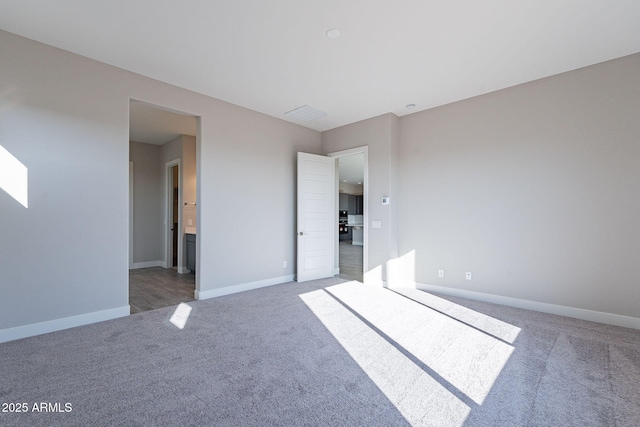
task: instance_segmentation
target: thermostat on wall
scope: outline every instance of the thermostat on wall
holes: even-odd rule
[[[382,197],[382,205],[388,205],[389,203],[389,197]]]

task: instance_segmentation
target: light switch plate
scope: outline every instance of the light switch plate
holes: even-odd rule
[[[372,227],[372,228],[376,229],[377,227],[377,229],[381,228],[381,221],[372,221],[371,225]]]

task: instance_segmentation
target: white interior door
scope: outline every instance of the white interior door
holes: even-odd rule
[[[334,204],[335,196],[335,159],[323,156],[298,152],[297,179],[297,282],[333,277],[334,251],[334,240],[337,233],[334,229],[336,213]]]

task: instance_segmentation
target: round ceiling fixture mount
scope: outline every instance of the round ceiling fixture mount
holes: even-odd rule
[[[326,36],[331,39],[335,39],[339,37],[340,35],[340,31],[336,29],[330,29],[326,32]]]

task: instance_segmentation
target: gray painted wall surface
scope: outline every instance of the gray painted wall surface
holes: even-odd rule
[[[322,133],[322,149],[325,154],[364,146],[368,146],[368,156],[369,184],[368,193],[369,197],[367,209],[369,224],[373,221],[381,221],[381,229],[369,229],[369,242],[364,242],[368,247],[368,263],[369,271],[365,273],[365,280],[370,280],[372,284],[386,280],[387,262],[394,256],[397,238],[397,223],[392,222],[393,215],[389,205],[383,206],[380,202],[383,196],[395,197],[395,187],[391,174],[397,163],[397,129],[398,117],[392,114],[380,116],[331,130]]]
[[[192,203],[197,201],[197,181],[196,138],[188,135],[183,135],[183,163],[183,167],[182,171],[183,179],[183,198],[184,202]],[[188,220],[191,219],[194,227],[197,223],[197,207],[190,205],[183,206],[183,227],[188,226]]]
[[[155,145],[131,141],[131,159],[134,163],[134,218],[133,231],[134,263],[155,262],[165,262],[165,229],[164,225],[167,175],[166,177],[166,163],[175,160],[180,160],[182,168],[182,193],[183,199],[179,204],[183,212],[183,228],[187,225],[190,218],[194,227],[197,219],[196,207],[192,205],[184,206],[183,201],[196,202],[196,138],[191,136],[183,135],[171,140],[162,145]],[[179,266],[187,265],[183,254]],[[181,228],[179,238],[184,240],[183,232]]]
[[[164,195],[163,176],[163,164],[161,160],[161,146],[132,141],[130,145],[131,159],[134,163],[133,170],[133,241],[134,263],[158,261],[163,259],[163,199]]]
[[[162,161],[162,173],[163,197],[168,197],[164,192],[168,181],[166,164],[176,160],[180,160],[180,178],[182,186],[178,203],[179,208],[182,212],[182,223],[179,227],[178,232],[178,267],[186,267],[186,238],[184,233],[184,229],[188,224],[188,220],[192,219],[192,226],[196,226],[197,222],[196,206],[183,204],[186,202],[192,203],[196,202],[197,177],[196,176],[196,138],[188,135],[181,135],[171,140],[160,146]],[[165,227],[163,221],[161,225],[163,239],[162,244],[163,255],[161,259],[164,260],[164,245]],[[164,218],[166,208],[163,204],[163,213],[162,218]]]
[[[636,317],[640,317],[640,289],[637,271],[640,260],[640,55],[635,55],[400,118],[400,256],[415,251],[415,278],[417,282]],[[447,270],[445,279],[437,278],[438,268]],[[472,281],[464,280],[465,271],[473,272]]]
[[[293,274],[295,241],[295,156],[297,151],[320,153],[321,147],[320,133],[141,76],[4,32],[0,31],[0,82],[0,143],[29,168],[29,209],[23,207],[0,190],[0,282],[3,288],[0,303],[0,330],[13,327],[128,306],[129,99],[136,99],[199,117],[198,174],[200,197],[198,208],[200,262],[197,287],[202,291]],[[282,268],[282,260],[289,260],[287,269]],[[233,186],[227,179],[234,176]]]
[[[0,31],[0,144],[29,168],[29,205],[28,210],[0,190],[0,286],[0,329],[128,306],[128,142],[129,99],[135,99],[201,117],[197,147],[199,262],[197,288],[203,291],[294,274],[295,261],[295,176],[297,151],[321,154],[367,145],[369,149],[369,220],[381,221],[382,229],[370,229],[369,262],[371,281],[386,279],[387,264],[412,252],[415,256],[414,278],[420,282],[631,316],[640,318],[640,289],[635,271],[640,261],[640,167],[640,119],[640,54],[404,117],[389,114],[320,133]],[[389,207],[380,205],[382,195],[392,198]],[[445,279],[436,278],[439,267],[447,270]],[[464,271],[473,271],[473,281],[464,281]]]

